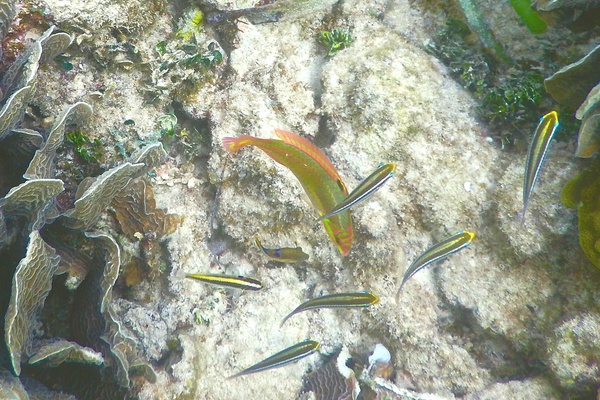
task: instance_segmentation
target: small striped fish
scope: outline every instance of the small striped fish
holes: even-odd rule
[[[300,247],[290,248],[283,248],[273,249],[265,248],[261,243],[257,236],[255,238],[255,242],[258,247],[262,250],[267,257],[275,261],[286,263],[292,263],[309,260],[307,259],[309,258],[308,254],[304,253]]]
[[[381,164],[375,171],[362,181],[358,185],[345,199],[331,210],[320,217],[317,221],[321,221],[343,211],[368,198],[380,188],[388,180],[392,177],[396,168],[396,163],[389,163],[387,164]]]
[[[380,299],[370,291],[361,292],[339,293],[326,295],[309,300],[300,305],[284,318],[281,324],[282,325],[291,317],[296,314],[303,311],[319,308],[354,308],[367,307],[377,303]]]
[[[228,379],[263,371],[268,369],[275,368],[294,362],[313,353],[319,349],[321,343],[311,340],[306,340],[296,344],[281,351],[242,371],[229,377]]]
[[[206,283],[217,285],[246,290],[258,290],[262,289],[262,283],[255,279],[241,276],[218,274],[185,274],[186,277]]]
[[[475,237],[475,233],[463,231],[445,239],[429,248],[414,261],[408,268],[404,274],[400,287],[397,294],[397,298],[399,298],[401,289],[404,285],[412,276],[425,267],[434,262],[442,259],[462,249],[470,244]]]
[[[526,212],[530,198],[535,186],[540,171],[551,141],[559,126],[558,115],[556,111],[551,111],[540,119],[539,123],[534,133],[529,149],[525,167],[525,172],[523,190],[523,201],[524,205],[522,222],[524,223]]]

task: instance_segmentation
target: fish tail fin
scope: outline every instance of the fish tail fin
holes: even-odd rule
[[[280,328],[283,327],[283,326],[287,320],[291,317],[296,314],[297,309],[296,309],[293,311],[285,317],[282,321],[280,325]]]
[[[525,225],[526,211],[527,213],[528,204],[528,200],[527,198],[524,202],[524,205],[522,213],[522,222],[521,220],[522,225]]]
[[[412,275],[411,275],[407,277],[406,276],[404,277],[403,278],[399,288],[396,294],[396,301],[399,305],[400,301],[401,292],[405,284]]]
[[[254,144],[254,142],[257,138],[251,136],[243,135],[235,138],[231,137],[224,137],[222,140],[223,145],[228,152],[233,153],[246,146]]]
[[[400,302],[401,291],[404,283],[402,283],[396,294],[396,303],[399,304]]]
[[[255,236],[254,240],[256,245],[257,245],[258,248],[262,250],[263,247],[260,240],[259,240],[258,236]]]
[[[242,373],[237,373],[235,374],[230,376],[225,379],[228,380],[229,380],[237,378],[246,374]]]
[[[324,227],[330,238],[336,245],[341,255],[344,256],[348,255],[352,244],[353,238],[353,231],[350,223],[347,230],[342,229],[338,223],[328,218],[324,218],[322,221]]]

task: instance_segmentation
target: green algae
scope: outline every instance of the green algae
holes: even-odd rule
[[[202,28],[202,24],[204,19],[204,15],[202,11],[198,8],[193,8],[185,13],[180,24],[180,28],[175,34],[185,40],[189,40],[199,34]]]
[[[510,0],[511,5],[522,21],[530,31],[535,34],[539,34],[543,33],[547,30],[547,26],[546,22],[542,19],[532,7],[530,0]]]
[[[578,215],[579,237],[581,247],[588,258],[596,267],[600,268],[600,160],[596,160],[591,167],[583,171],[576,177],[568,182],[564,187],[561,193],[561,200],[565,206],[578,210]]]
[[[460,20],[450,19],[447,23],[445,28],[439,31],[433,41],[426,44],[425,49],[434,55],[447,65],[453,75],[465,89],[470,90],[480,103],[477,110],[480,115],[486,122],[508,127],[513,131],[515,126],[524,131],[531,131],[532,116],[542,115],[541,105],[544,94],[543,75],[527,63],[520,65],[515,61],[499,64],[487,55],[480,46],[474,46],[468,43],[468,36],[471,32],[470,28]],[[507,138],[510,143],[513,138]]]
[[[320,36],[321,43],[328,48],[328,56],[331,57],[335,55],[338,51],[343,49],[349,46],[352,42],[352,38],[349,31],[339,28],[334,28],[333,30],[327,31],[322,32]]]
[[[74,130],[76,131],[68,132],[65,136],[65,142],[71,145],[75,153],[79,157],[86,163],[98,163],[100,158],[104,155],[102,151],[103,147],[102,142],[98,139],[90,139],[88,135],[79,130]]]
[[[511,62],[511,58],[507,54],[503,46],[495,37],[488,25],[479,6],[472,0],[456,0],[470,28],[477,36],[480,42],[486,51],[499,62]]]

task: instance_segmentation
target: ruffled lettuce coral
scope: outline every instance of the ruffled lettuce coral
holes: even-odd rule
[[[137,354],[135,339],[128,334],[112,301],[113,289],[121,267],[121,247],[110,234],[95,229],[111,230],[105,225],[97,224],[115,197],[126,195],[133,183],[164,162],[167,155],[159,142],[135,151],[129,159],[94,178],[88,177],[79,184],[74,198],[67,198],[59,208],[57,197],[64,193],[66,185],[57,175],[56,159],[57,151],[63,144],[67,126],[80,123],[92,116],[92,106],[81,101],[66,107],[46,133],[37,132],[23,126],[24,111],[34,95],[40,65],[55,57],[71,43],[71,35],[55,32],[51,26],[10,65],[0,80],[0,236],[0,314],[4,316],[0,331],[0,398],[74,398],[54,391],[58,389],[76,393],[79,398],[108,399],[125,398],[135,384],[133,377],[142,377],[151,382],[157,380],[152,367]],[[174,231],[180,221],[178,217],[156,209],[150,188],[145,185],[144,195],[123,203],[122,207],[134,207],[134,215],[153,221],[142,226],[149,237],[161,228],[160,236]],[[14,11],[14,2],[0,1],[0,38]]]
[[[573,208],[578,210],[578,219],[580,244],[585,254],[596,267],[600,268],[600,160],[596,160],[594,164],[589,168],[580,173],[577,177],[569,181],[562,190],[561,197],[562,202],[569,208]]]

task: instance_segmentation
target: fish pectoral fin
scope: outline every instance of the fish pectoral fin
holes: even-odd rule
[[[328,218],[328,214],[320,214],[319,212],[320,216],[315,220],[315,223],[317,223],[321,222],[327,218]]]
[[[301,199],[312,208],[313,208],[312,202],[311,201],[307,194],[303,191],[301,195],[300,196]]]

